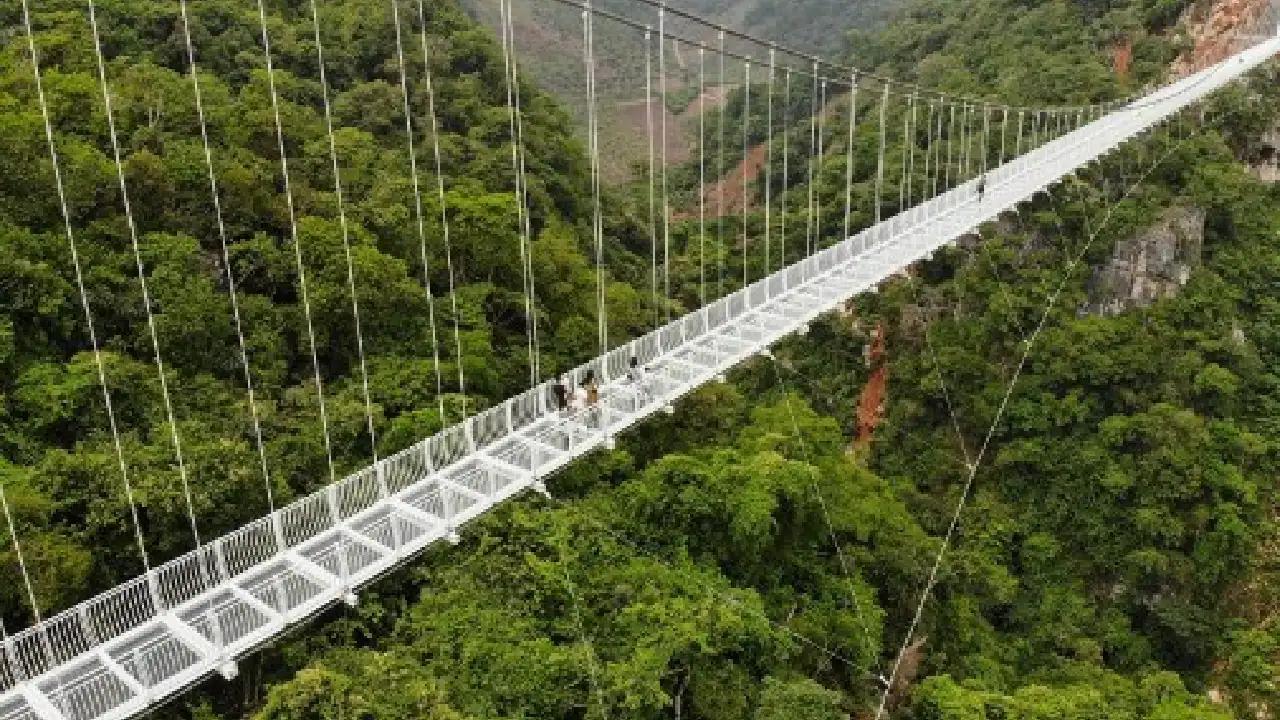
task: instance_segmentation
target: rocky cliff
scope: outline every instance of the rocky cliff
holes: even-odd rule
[[[1166,211],[1157,223],[1135,236],[1119,241],[1109,261],[1095,270],[1090,283],[1089,300],[1081,310],[1082,314],[1114,315],[1132,307],[1145,307],[1162,298],[1173,296],[1188,280],[1193,269],[1200,264],[1205,224],[1205,212],[1199,208],[1175,207]]]

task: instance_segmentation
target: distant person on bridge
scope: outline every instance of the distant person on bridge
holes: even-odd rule
[[[645,369],[640,366],[637,356],[631,356],[629,363],[629,368],[627,372],[627,379],[632,385],[636,387],[639,400],[641,404],[648,403],[648,391],[645,385]]]
[[[987,178],[984,173],[980,178],[977,187],[977,193],[978,201],[981,203],[984,197],[987,183]]]

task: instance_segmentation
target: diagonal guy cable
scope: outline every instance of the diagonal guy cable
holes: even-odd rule
[[[922,618],[925,605],[936,583],[938,574],[963,513],[978,470],[996,431],[1000,424],[1019,379],[1037,339],[1046,326],[1059,297],[1074,273],[1075,268],[1082,263],[1085,255],[1103,229],[1108,225],[1119,202],[1106,209],[1102,222],[1095,228],[1079,251],[1069,262],[1060,281],[1046,303],[1038,323],[1024,342],[1024,349],[978,452],[968,471],[962,492],[930,572],[919,602],[900,649],[897,654],[874,717],[879,720],[885,712],[890,691],[899,671],[906,651]],[[1172,153],[1187,141],[1183,140],[1162,155],[1131,184],[1120,200],[1128,198]]]

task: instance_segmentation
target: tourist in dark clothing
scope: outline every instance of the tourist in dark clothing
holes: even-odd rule
[[[562,412],[568,410],[568,390],[563,377],[557,379],[552,389],[556,401],[557,409]]]

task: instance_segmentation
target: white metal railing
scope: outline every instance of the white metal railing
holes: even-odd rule
[[[620,410],[609,404],[563,417],[553,409],[550,381],[485,411],[159,567],[8,638],[0,650],[0,720],[95,720],[135,714],[255,647],[327,604],[343,597],[436,540],[452,537],[458,526],[536,482],[540,476],[607,441],[611,435],[785,334],[801,327],[848,296],[872,286],[1233,79],[1280,51],[1280,38],[1273,38],[1212,68],[1190,76],[990,171],[984,203],[975,203],[975,178],[565,373],[574,387],[592,371],[609,394],[618,392],[632,356],[648,367],[672,361],[655,391]],[[694,361],[685,369],[675,361],[695,347],[715,365]],[[765,326],[762,313],[785,319],[781,324]],[[720,344],[742,350],[721,353]]]

